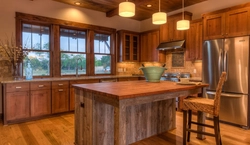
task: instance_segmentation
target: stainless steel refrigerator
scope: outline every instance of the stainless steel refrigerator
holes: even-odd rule
[[[203,82],[208,83],[209,87],[205,88],[204,91],[205,96],[209,98],[214,98],[215,91],[219,80],[220,75],[223,70],[227,72],[226,80],[224,84],[221,96],[220,116],[220,120],[226,122],[241,126],[244,128],[248,129],[249,125],[249,118],[248,120],[249,112],[249,94],[248,87],[249,77],[248,79],[249,71],[249,35],[244,37],[239,37],[204,41],[203,50],[202,67],[203,77],[202,75]]]

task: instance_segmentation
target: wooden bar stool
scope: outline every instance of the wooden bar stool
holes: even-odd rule
[[[186,145],[186,141],[190,142],[190,132],[193,132],[206,135],[215,137],[216,141],[216,145],[222,145],[220,133],[219,120],[219,119],[220,99],[222,87],[224,83],[226,76],[226,72],[222,72],[216,91],[214,99],[210,99],[198,97],[187,97],[187,98],[183,100],[183,145]],[[192,121],[192,111],[199,111],[213,115],[214,118],[213,119],[214,124],[213,126],[211,125],[200,123]],[[195,124],[199,126],[214,128],[214,134],[191,129],[191,124]],[[186,132],[188,132],[188,137],[186,137]],[[188,122],[187,119],[187,113],[188,115]]]

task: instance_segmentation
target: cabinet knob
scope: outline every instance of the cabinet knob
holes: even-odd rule
[[[14,88],[18,89],[21,89],[23,87],[18,86]]]
[[[84,103],[82,102],[81,101],[80,105],[83,109],[84,107]]]
[[[60,92],[61,92],[64,90],[62,89],[57,90]]]

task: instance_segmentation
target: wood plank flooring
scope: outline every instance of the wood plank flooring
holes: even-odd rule
[[[0,145],[74,145],[74,114],[68,114],[49,118],[40,120],[23,123],[4,126],[2,122],[0,122]],[[177,128],[171,131],[136,142],[131,145],[182,145],[182,112],[177,112],[176,121],[177,119]],[[223,145],[250,145],[250,130],[245,130],[238,127],[228,125],[221,123],[222,141]],[[200,140],[196,139],[196,134],[192,133],[191,136],[191,142],[187,145],[215,145],[214,138],[207,136],[205,140]],[[208,132],[212,132],[212,129],[207,129]],[[210,120],[206,121],[211,124]],[[193,126],[194,128],[197,126]]]

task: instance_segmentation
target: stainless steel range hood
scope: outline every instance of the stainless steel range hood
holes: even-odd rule
[[[159,44],[157,48],[159,50],[170,50],[175,49],[184,48],[184,46],[185,40],[178,40],[180,41],[165,42]]]

